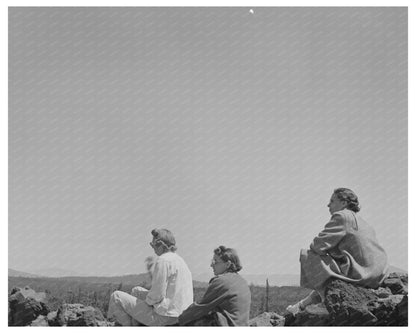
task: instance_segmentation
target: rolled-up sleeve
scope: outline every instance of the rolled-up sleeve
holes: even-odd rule
[[[331,220],[326,224],[324,228],[313,241],[310,246],[311,250],[320,255],[324,255],[332,248],[333,248],[345,237],[346,233],[345,218],[340,214],[335,213],[331,218]]]
[[[163,301],[166,296],[167,285],[168,279],[168,270],[167,263],[163,260],[158,260],[155,265],[152,282],[152,286],[149,292],[146,297],[146,303],[150,305],[154,305],[159,303]]]

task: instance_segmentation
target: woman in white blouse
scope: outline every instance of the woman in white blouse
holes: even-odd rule
[[[153,241],[150,244],[158,257],[155,262],[152,277],[152,285],[149,291],[143,288],[137,287],[133,289],[133,296],[127,293],[120,291],[115,291],[110,298],[109,308],[107,318],[114,318],[117,323],[123,326],[136,326],[141,324],[148,326],[165,326],[177,323],[179,315],[193,302],[193,291],[192,276],[190,271],[184,260],[176,253],[176,243],[173,235],[168,229],[156,229],[152,230]]]

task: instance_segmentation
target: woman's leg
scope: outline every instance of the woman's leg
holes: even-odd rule
[[[315,290],[313,290],[309,295],[297,303],[293,305],[290,305],[285,309],[289,312],[296,314],[303,310],[309,305],[318,303],[322,302],[322,300],[319,292]]]
[[[133,326],[132,317],[125,311],[124,306],[124,295],[125,293],[118,291],[116,291],[111,294],[109,305],[107,317],[108,318],[114,319],[117,323],[123,326]]]
[[[127,293],[120,291],[115,291],[111,296],[108,314],[108,318],[112,317],[123,326],[138,326],[141,324],[147,326],[163,326],[175,324],[177,323],[177,317],[168,317],[157,314],[154,310],[152,306],[150,306],[144,301]]]
[[[313,304],[320,303],[322,300],[320,294],[317,290],[313,290],[307,297],[300,301],[301,305],[302,310],[303,309],[307,306]]]
[[[116,291],[111,295],[108,315],[109,313],[108,317],[113,316],[122,326],[137,326],[141,324],[148,326],[152,325],[154,321],[154,312],[153,307],[148,305],[145,301],[139,299],[127,293],[120,291]]]

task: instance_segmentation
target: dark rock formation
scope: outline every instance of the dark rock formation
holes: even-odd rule
[[[24,289],[14,287],[8,299],[9,307],[8,326],[27,326],[40,315],[48,315],[49,309],[46,303],[46,293],[37,293],[28,287],[22,288]]]
[[[47,319],[49,326],[63,326],[66,324],[65,319],[64,313],[63,306],[60,306],[57,311],[50,312],[47,316]]]
[[[85,306],[81,304],[65,304],[64,307],[64,322],[66,322],[68,326],[108,326],[105,319],[100,310],[90,306]]]
[[[29,324],[29,326],[36,326],[40,327],[45,326],[49,326],[48,323],[47,318],[43,315],[39,315],[36,319]]]
[[[9,326],[113,326],[104,317],[100,310],[93,307],[80,304],[64,304],[56,311],[51,312],[47,304],[47,298],[45,293],[38,293],[27,287],[22,289],[14,287],[9,298]]]
[[[382,286],[386,286],[385,287],[390,289],[390,291],[394,294],[400,294],[407,295],[408,293],[408,275],[406,274],[395,273],[391,273],[383,282]]]
[[[319,310],[321,311],[316,311],[315,307],[312,305],[306,307],[305,310],[296,315],[288,314],[285,317],[285,321],[284,326],[331,326],[329,313],[325,308],[325,311]]]
[[[385,280],[380,287],[376,290],[353,285],[340,280],[333,280],[327,285],[324,304],[327,311],[318,311],[314,310],[314,306],[308,306],[306,309],[295,316],[289,314],[285,316],[285,326],[408,326],[408,274],[391,273]]]
[[[50,312],[47,317],[48,326],[112,326],[104,317],[101,311],[91,306],[86,306],[82,304],[64,304],[56,311]]]
[[[284,317],[272,312],[266,312],[250,320],[249,326],[408,326],[408,274],[391,273],[378,289],[371,289],[353,285],[340,280],[333,280],[327,286],[323,305],[310,305],[303,311],[294,316],[289,313]],[[62,304],[57,311],[51,312],[47,304],[47,295],[43,293],[38,293],[27,287],[25,288],[14,288],[9,297],[9,326],[113,326],[114,324],[106,320],[99,309],[81,304]],[[194,322],[189,326],[216,326],[215,318],[207,317]]]
[[[284,326],[285,318],[273,312],[265,312],[254,318],[249,321],[249,326],[255,327],[268,326]]]

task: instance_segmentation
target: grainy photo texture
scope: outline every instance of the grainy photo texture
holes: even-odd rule
[[[8,12],[9,68],[9,223],[8,228],[9,326],[407,326],[408,215],[408,129],[408,11],[406,7],[10,7]]]

